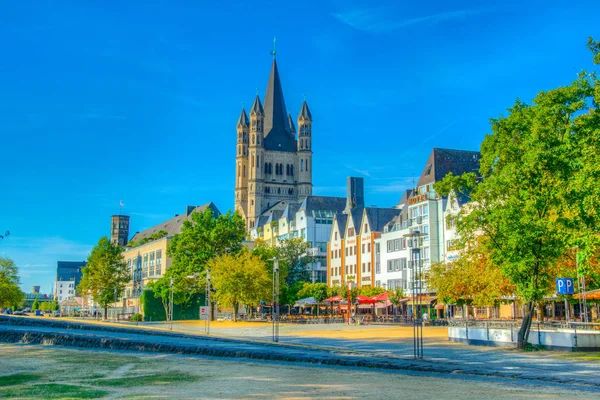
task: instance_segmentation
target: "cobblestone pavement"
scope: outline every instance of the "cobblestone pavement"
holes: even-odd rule
[[[262,336],[254,335],[252,340],[228,339],[154,331],[133,333],[125,328],[116,328],[112,331],[96,331],[92,329],[83,331],[59,328],[10,326],[0,325],[0,340],[14,342],[16,338],[33,343],[50,343],[86,347],[99,347],[106,348],[210,355],[281,361],[289,361],[352,367],[381,368],[418,373],[436,373],[491,378],[507,378],[547,384],[557,384],[562,387],[581,388],[600,392],[600,363],[580,362],[557,358],[555,354],[548,352],[522,353],[513,350],[485,348],[445,342],[439,337],[426,340],[424,361],[412,360],[412,339],[377,339],[377,327],[369,328],[373,331],[369,339],[344,339],[313,336],[319,334],[316,328],[298,328],[295,335],[288,328],[278,344],[269,343],[270,329],[267,325],[243,329],[253,329],[263,332]],[[239,336],[240,331],[230,330],[230,336]],[[313,331],[310,336],[301,336],[308,331]]]

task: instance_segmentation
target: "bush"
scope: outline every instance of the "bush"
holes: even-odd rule
[[[166,321],[166,314],[160,298],[154,297],[152,290],[148,289],[143,291],[140,300],[140,304],[144,314],[144,321]],[[184,320],[199,319],[199,307],[204,304],[204,295],[198,294],[192,297],[189,307],[184,310],[183,311],[181,306],[176,304],[174,307],[174,320]]]
[[[131,315],[131,321],[135,322],[139,322],[143,321],[143,317],[142,314],[138,313]]]

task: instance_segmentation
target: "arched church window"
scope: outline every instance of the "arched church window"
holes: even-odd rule
[[[243,169],[243,177],[246,177],[246,167],[244,164]]]
[[[304,171],[304,161],[305,160],[301,159],[301,171]]]
[[[293,176],[294,174],[294,165],[290,165],[290,175]]]
[[[281,194],[281,188],[278,188],[277,191],[278,194]]]

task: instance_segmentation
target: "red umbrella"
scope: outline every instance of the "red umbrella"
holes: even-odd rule
[[[377,302],[375,299],[360,295],[359,296],[358,294],[357,299],[358,304],[373,304]]]
[[[384,292],[380,294],[373,297],[371,298],[377,302],[384,302],[390,299],[387,292]]]

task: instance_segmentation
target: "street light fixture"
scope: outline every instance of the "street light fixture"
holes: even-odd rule
[[[414,359],[423,359],[423,317],[421,308],[422,304],[422,273],[420,248],[422,241],[422,237],[427,236],[427,235],[417,230],[411,233],[403,235],[404,237],[408,239],[408,247],[411,248],[411,269],[413,270],[412,277],[413,321],[413,339]]]
[[[276,257],[271,260],[273,260],[273,280],[272,303],[272,338],[273,342],[279,342],[279,271],[278,258]]]

